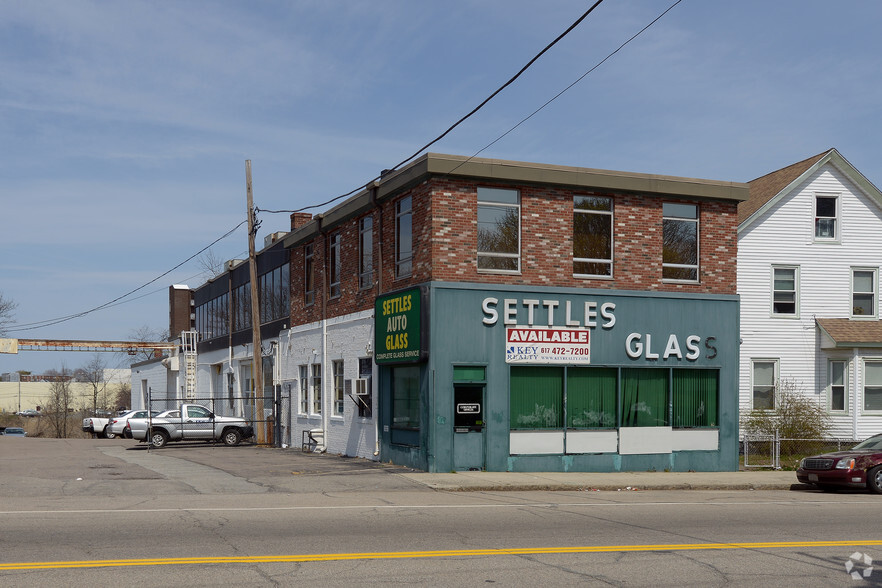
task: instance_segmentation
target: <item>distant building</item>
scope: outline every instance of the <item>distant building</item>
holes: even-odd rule
[[[750,198],[738,206],[738,291],[741,297],[741,363],[740,368],[741,412],[773,408],[782,382],[792,382],[800,392],[817,402],[830,415],[834,436],[859,440],[882,431],[882,322],[880,318],[880,268],[882,264],[882,193],[834,148],[749,182]]]

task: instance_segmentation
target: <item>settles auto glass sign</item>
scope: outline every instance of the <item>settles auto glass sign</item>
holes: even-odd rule
[[[417,288],[377,298],[375,306],[375,360],[377,364],[413,362],[423,359],[421,320],[421,290]]]

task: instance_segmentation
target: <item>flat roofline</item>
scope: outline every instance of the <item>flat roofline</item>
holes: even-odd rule
[[[383,201],[429,177],[446,176],[479,180],[525,184],[555,185],[569,188],[721,200],[741,202],[749,198],[749,185],[744,183],[607,170],[433,153],[426,153],[400,170],[390,173],[347,200],[324,213],[316,215],[313,220],[289,234],[283,241],[286,248],[298,245],[315,237],[323,227],[330,228],[367,210],[372,204],[372,190],[377,201]]]

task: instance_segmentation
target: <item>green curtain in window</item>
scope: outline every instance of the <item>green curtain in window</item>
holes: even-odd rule
[[[511,430],[550,429],[560,429],[563,425],[563,368],[536,366],[513,366],[511,370],[510,397],[510,426]]]
[[[567,368],[567,428],[585,429],[590,428],[616,428],[616,396],[617,370],[613,368]]]
[[[668,377],[669,371],[665,369],[652,369],[630,368],[622,370],[622,427],[659,426],[666,426],[668,422]]]
[[[698,370],[676,369],[673,372],[673,426],[678,428],[699,427],[718,427],[718,370]]]

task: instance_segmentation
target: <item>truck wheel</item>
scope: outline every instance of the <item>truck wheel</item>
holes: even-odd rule
[[[168,433],[161,429],[157,429],[153,430],[150,436],[150,443],[152,447],[156,448],[160,448],[164,447],[167,443],[169,439]]]
[[[239,444],[241,440],[241,433],[236,429],[227,429],[223,434],[222,438],[225,445],[230,446],[235,446]]]
[[[105,427],[104,432],[104,437],[108,439],[113,439],[117,437],[117,436],[114,432],[109,431],[107,427]]]
[[[868,471],[867,476],[867,482],[870,489],[877,494],[882,494],[882,466],[877,466]]]

